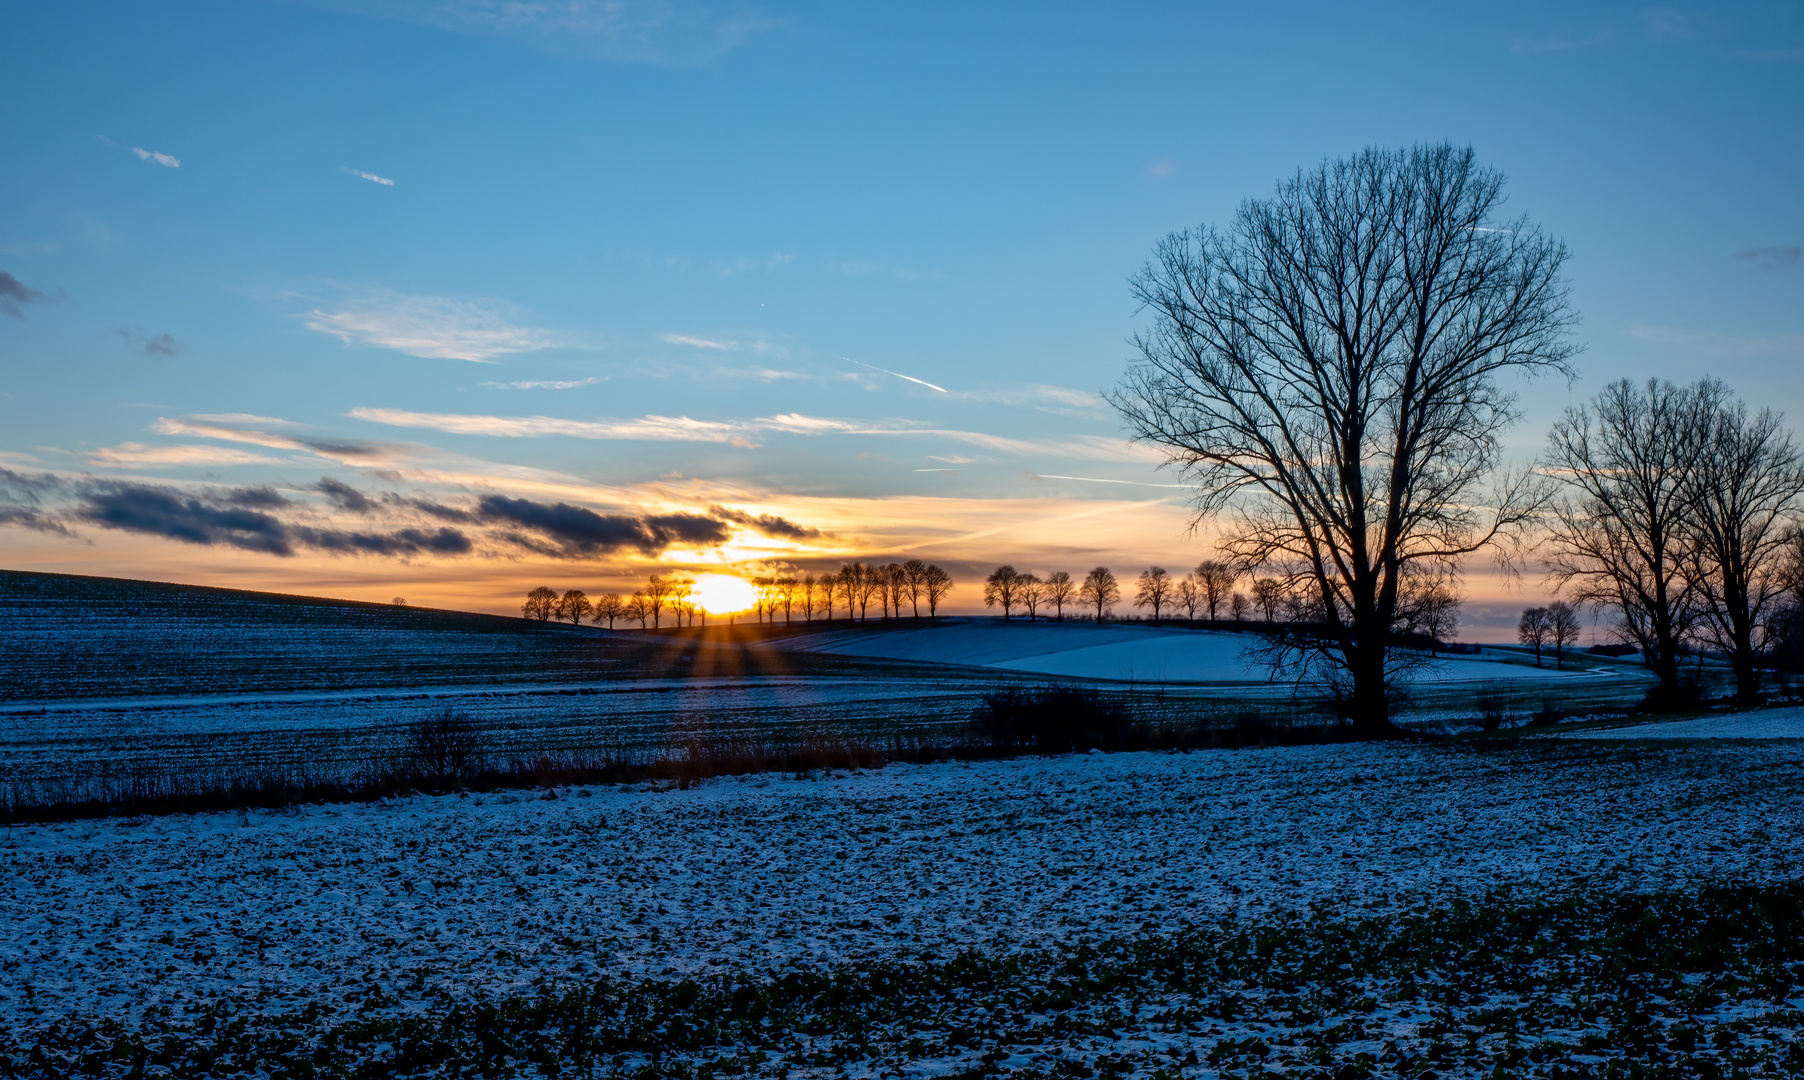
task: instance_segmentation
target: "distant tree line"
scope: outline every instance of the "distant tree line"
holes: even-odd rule
[[[933,618],[955,583],[942,567],[916,559],[883,565],[852,562],[829,574],[767,574],[750,577],[754,597],[749,610],[756,622],[797,621],[831,620],[837,609],[848,619],[923,617]],[[676,626],[705,624],[707,613],[697,601],[694,579],[678,574],[651,574],[645,586],[626,596],[610,592],[592,599],[581,590],[558,591],[544,586],[531,590],[521,608],[526,619],[580,623],[586,619],[612,629],[618,621],[638,623],[641,629],[660,628],[662,616],[670,614]]]
[[[1206,559],[1180,577],[1159,566],[1148,567],[1136,577],[1131,604],[1148,611],[1153,621],[1176,618],[1181,611],[1184,621],[1294,627],[1318,625],[1320,616],[1297,574],[1256,576],[1226,560]],[[1062,570],[1041,578],[1004,564],[987,576],[983,585],[985,606],[1000,609],[1006,620],[1018,611],[1032,621],[1043,614],[1062,622],[1067,608],[1087,619],[1104,622],[1124,596],[1120,583],[1110,568],[1098,565],[1078,580]],[[1398,632],[1415,635],[1436,649],[1456,631],[1461,601],[1447,581],[1435,581],[1410,590]],[[1244,592],[1236,588],[1244,580],[1248,586]]]

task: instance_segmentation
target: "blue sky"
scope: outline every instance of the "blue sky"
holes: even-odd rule
[[[14,282],[0,316],[0,466],[13,471],[12,503],[38,509],[0,528],[5,566],[141,575],[505,609],[526,577],[595,588],[662,565],[922,554],[968,568],[1006,560],[1037,570],[1192,563],[1207,552],[1171,483],[1096,397],[1121,375],[1137,319],[1124,283],[1164,232],[1227,217],[1294,169],[1365,147],[1444,139],[1468,144],[1509,176],[1510,207],[1567,240],[1583,352],[1580,383],[1529,386],[1514,449],[1531,456],[1552,417],[1614,377],[1719,375],[1752,401],[1804,417],[1804,170],[1804,7],[1794,4],[1668,8],[1598,5],[835,5],[355,0],[317,2],[18,4],[0,44],[8,168],[0,176],[0,267]],[[468,528],[486,497],[584,509],[603,523],[575,538],[525,513]],[[95,494],[144,488],[177,500],[151,516],[96,511]],[[363,509],[317,486],[324,476],[355,488]],[[470,546],[418,542],[446,527],[468,533]],[[231,494],[268,488],[280,504]]]

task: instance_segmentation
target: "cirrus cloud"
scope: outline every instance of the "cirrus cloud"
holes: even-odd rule
[[[519,324],[511,306],[499,302],[406,294],[384,289],[367,289],[299,315],[309,329],[337,337],[346,344],[371,346],[429,359],[453,359],[493,364],[497,357],[566,346],[570,343],[548,329]]]

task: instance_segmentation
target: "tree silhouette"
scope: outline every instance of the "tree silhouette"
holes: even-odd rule
[[[1547,607],[1548,636],[1554,647],[1556,658],[1556,669],[1563,669],[1563,656],[1565,651],[1578,642],[1581,627],[1578,608],[1564,601],[1555,601]]]
[[[549,587],[541,586],[531,591],[522,606],[523,616],[528,619],[535,619],[539,621],[547,621],[553,617],[559,594]]]
[[[902,565],[902,580],[905,593],[910,603],[913,617],[918,619],[920,600],[925,589],[928,566],[922,559],[910,559]]]
[[[1198,608],[1204,604],[1204,594],[1193,572],[1175,580],[1173,606],[1185,609],[1187,622],[1194,622]]]
[[[1518,625],[1518,642],[1533,649],[1538,669],[1542,666],[1542,651],[1549,641],[1551,628],[1548,608],[1541,606],[1526,608],[1521,614]]]
[[[663,575],[651,574],[645,587],[642,592],[654,629],[660,625],[661,614],[673,591],[673,579]]]
[[[1287,589],[1285,582],[1276,578],[1263,578],[1255,580],[1252,584],[1253,599],[1267,623],[1279,622]]]
[[[1038,607],[1045,601],[1046,585],[1036,576],[1030,573],[1023,573],[1018,576],[1016,590],[1019,603],[1027,612],[1031,621],[1036,620]]]
[[[592,618],[593,622],[599,624],[605,619],[608,630],[613,629],[615,620],[625,615],[626,606],[619,593],[607,593],[595,598]]]
[[[1168,571],[1162,567],[1154,566],[1144,571],[1139,575],[1134,603],[1136,607],[1148,607],[1152,609],[1154,623],[1159,620],[1162,608],[1168,604],[1171,595],[1173,584]]]
[[[929,604],[929,617],[937,617],[937,608],[946,596],[955,586],[954,581],[946,571],[937,565],[930,564],[923,575],[923,588]]]
[[[1552,577],[1578,601],[1613,610],[1621,617],[1618,632],[1641,647],[1646,665],[1659,677],[1658,702],[1669,706],[1680,702],[1679,667],[1681,644],[1700,615],[1703,594],[1693,586],[1694,551],[1689,480],[1706,455],[1707,405],[1696,387],[1684,388],[1657,379],[1638,386],[1624,379],[1605,387],[1592,403],[1568,409],[1549,434],[1548,463],[1569,492],[1553,505],[1547,561]]]
[[[817,595],[818,587],[818,581],[813,573],[805,573],[800,579],[798,587],[798,601],[804,614],[805,622],[811,622],[818,605]]]
[[[1785,555],[1804,495],[1804,461],[1777,413],[1767,408],[1754,415],[1719,380],[1705,379],[1697,388],[1706,413],[1705,452],[1687,484],[1694,565],[1692,575],[1703,601],[1702,637],[1730,658],[1738,700],[1751,704],[1759,695],[1773,617],[1786,595]]]
[[[1096,610],[1096,622],[1103,622],[1110,608],[1120,599],[1120,590],[1117,580],[1108,567],[1099,566],[1092,569],[1086,576],[1078,591],[1079,600]]]
[[[1004,613],[1005,621],[1011,617],[1011,608],[1019,600],[1020,575],[1013,566],[1005,564],[999,567],[986,578],[984,584],[984,600],[986,607],[1000,606]]]
[[[1054,606],[1058,621],[1062,621],[1064,607],[1072,603],[1076,595],[1078,587],[1068,572],[1058,571],[1050,575],[1046,581],[1046,601]]]
[[[1227,605],[1240,575],[1229,562],[1221,560],[1204,560],[1193,570],[1193,575],[1202,593],[1212,623],[1218,618],[1218,610]]]
[[[837,575],[831,572],[821,576],[818,585],[820,591],[819,599],[826,621],[831,622],[839,588],[839,580]]]
[[[1319,632],[1293,637],[1301,677],[1322,679],[1361,731],[1390,730],[1391,644],[1404,568],[1413,562],[1447,564],[1528,526],[1544,498],[1537,482],[1524,475],[1484,491],[1500,460],[1500,434],[1517,416],[1512,397],[1497,385],[1500,375],[1569,371],[1571,313],[1561,272],[1567,249],[1523,219],[1501,220],[1503,176],[1480,165],[1470,149],[1441,144],[1398,150],[1372,150],[1305,170],[1279,184],[1273,197],[1242,202],[1231,226],[1175,233],[1162,242],[1133,284],[1134,297],[1152,313],[1152,324],[1135,339],[1141,356],[1111,399],[1139,440],[1159,446],[1193,484],[1201,519],[1236,512],[1221,548],[1245,568],[1293,564],[1320,610]]]
[[[629,619],[635,619],[640,622],[642,630],[646,629],[652,612],[651,604],[643,592],[635,591],[624,605],[623,616]]]
[[[554,614],[557,619],[570,621],[573,625],[578,625],[588,617],[594,606],[583,590],[572,589],[567,591],[554,603]]]

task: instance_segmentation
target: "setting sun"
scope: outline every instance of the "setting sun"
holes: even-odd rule
[[[717,574],[707,574],[699,577],[695,583],[693,597],[696,604],[712,616],[748,610],[753,606],[757,594],[752,583],[740,577]]]

